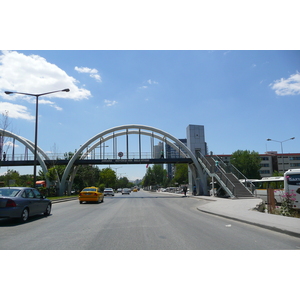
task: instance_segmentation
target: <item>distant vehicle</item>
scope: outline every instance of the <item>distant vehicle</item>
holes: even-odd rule
[[[260,198],[266,202],[267,202],[267,189],[275,189],[274,194],[275,200],[277,204],[280,204],[282,199],[281,200],[280,194],[282,194],[284,189],[284,177],[283,177],[277,176],[279,177],[265,177],[261,179],[248,179],[247,181],[241,180],[242,183],[252,191],[254,187],[254,196]]]
[[[19,218],[22,222],[26,222],[30,216],[40,214],[44,214],[45,216],[49,216],[51,212],[52,205],[50,200],[41,195],[37,189],[25,187],[2,187],[0,190],[0,218]]]
[[[250,182],[255,186],[254,195],[259,198],[263,199],[266,203],[267,199],[267,189],[274,189],[274,197],[277,204],[281,204],[283,199],[284,199],[283,195],[286,193],[293,193],[295,198],[293,205],[293,209],[300,209],[300,169],[290,169],[284,173],[284,176],[272,177],[265,177],[261,179],[248,179],[247,185],[250,190]]]
[[[46,187],[46,181],[44,180],[39,180],[41,181],[36,181],[36,183],[35,187],[37,188],[42,187]]]
[[[111,195],[109,196],[114,196],[114,192],[112,188],[105,188],[104,191],[104,196]]]
[[[117,191],[117,193],[121,192],[120,193],[122,192],[122,188],[118,188]]]
[[[131,191],[136,192],[139,190],[136,188],[135,188]]]
[[[122,195],[125,194],[130,194],[131,192],[132,191],[128,188],[124,188],[122,191]]]
[[[100,192],[99,188],[95,187],[85,187],[79,194],[79,203],[81,204],[84,202],[92,202],[96,203],[103,202],[104,200],[104,194]]]

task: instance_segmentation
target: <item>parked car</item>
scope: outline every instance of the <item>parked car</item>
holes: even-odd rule
[[[0,190],[0,218],[19,218],[22,222],[26,222],[30,216],[40,214],[44,214],[45,216],[49,216],[51,212],[52,204],[50,200],[41,195],[41,194],[38,190],[34,188],[24,187],[2,187]]]
[[[114,196],[114,190],[111,188],[105,188],[104,191],[104,196],[111,195],[109,196]]]
[[[132,191],[128,188],[124,188],[122,191],[122,195],[125,194],[130,194],[131,192]]]
[[[100,192],[99,188],[95,187],[85,187],[79,194],[79,203],[81,204],[84,202],[92,202],[96,203],[103,202],[104,200],[104,194]]]

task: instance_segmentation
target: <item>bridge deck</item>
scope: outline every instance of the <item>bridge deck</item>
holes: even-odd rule
[[[122,164],[168,164],[185,163],[189,164],[193,162],[191,158],[167,158],[161,159],[163,158],[153,159],[146,159],[140,158],[142,159],[92,159],[76,160],[74,164],[77,165],[87,165],[85,164],[94,165],[99,165]],[[0,161],[0,166],[34,166],[34,160],[19,160],[17,161]],[[67,165],[69,162],[69,160],[45,160],[45,164],[48,166],[61,165]],[[37,166],[39,163],[37,160]]]

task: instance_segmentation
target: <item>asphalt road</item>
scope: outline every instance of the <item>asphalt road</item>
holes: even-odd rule
[[[0,220],[0,249],[41,250],[87,250],[91,249],[150,250],[178,249],[187,250],[236,250],[254,250],[258,249],[265,250],[300,249],[300,239],[298,238],[257,227],[200,212],[196,208],[206,201],[197,199],[166,195],[162,193],[151,193],[140,191],[129,195],[116,194],[112,197],[105,196],[104,203],[96,204],[84,204],[80,205],[78,201],[72,201],[53,204],[52,213],[49,217],[38,216],[30,218],[28,223],[23,224],[10,220]]]

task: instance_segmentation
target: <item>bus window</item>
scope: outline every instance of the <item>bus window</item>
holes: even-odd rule
[[[300,174],[292,174],[287,176],[287,181],[289,185],[295,185],[300,186]]]

